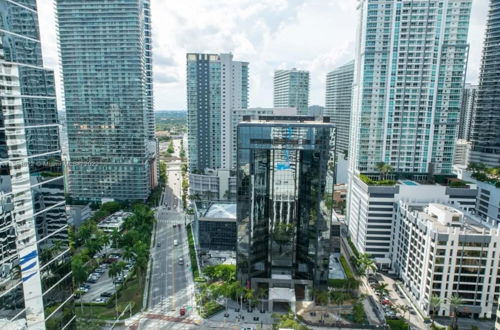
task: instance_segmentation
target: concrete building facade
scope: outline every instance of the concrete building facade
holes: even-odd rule
[[[428,315],[432,309],[430,302],[432,296],[438,296],[443,302],[436,311],[437,316],[452,316],[454,311],[450,303],[450,297],[455,296],[462,298],[462,304],[457,307],[457,312],[461,317],[486,318],[494,317],[500,292],[499,254],[500,250],[500,226],[491,222],[487,223],[467,212],[448,204],[438,203],[418,203],[400,200],[397,204],[396,217],[394,232],[396,239],[394,243],[392,256],[393,268],[399,276],[414,302]]]
[[[308,71],[293,69],[287,70],[276,70],[274,74],[274,102],[273,104],[274,108],[290,108],[288,107],[297,108],[297,115],[308,115],[309,99],[309,82],[310,80]]]
[[[248,62],[233,61],[233,54],[209,54],[187,53],[187,88],[188,134],[188,159],[190,172],[202,173],[207,169],[222,169],[231,170],[235,165],[236,159],[233,133],[236,125],[237,110],[248,108]]]

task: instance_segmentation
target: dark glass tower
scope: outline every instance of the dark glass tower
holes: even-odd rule
[[[65,207],[64,188],[53,72],[43,68],[36,0],[0,0],[0,99],[1,103],[0,126],[0,320],[9,322],[6,328],[25,325],[30,329],[74,329],[74,317],[68,229]]]
[[[331,203],[328,203],[327,182],[332,183],[335,146],[335,127],[326,119],[322,121],[306,116],[261,116],[257,118],[246,117],[238,126],[238,167],[237,226],[238,230],[237,253],[237,270],[239,280],[248,287],[269,289],[271,304],[273,295],[279,294],[281,289],[287,289],[292,307],[295,299],[309,299],[312,288],[327,286],[330,245]]]
[[[482,163],[494,167],[500,167],[500,57],[500,0],[491,0],[486,32],[478,91],[475,118],[473,122],[471,141],[472,141],[472,149],[469,161]]]
[[[74,199],[99,201],[106,197],[118,200],[145,200],[156,185],[158,177],[157,144],[154,135],[152,76],[152,44],[149,0],[56,0],[66,111],[69,154],[69,193]]]

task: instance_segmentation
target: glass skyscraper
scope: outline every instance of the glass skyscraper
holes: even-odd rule
[[[284,289],[288,289],[282,300],[288,300],[293,307],[295,299],[310,300],[312,288],[327,287],[330,243],[331,209],[331,193],[327,194],[327,182],[333,185],[333,177],[335,145],[335,126],[326,120],[321,121],[309,116],[245,116],[238,126],[237,250],[237,267],[238,279],[248,287],[269,289],[270,302]]]
[[[190,171],[202,173],[206,168],[232,170],[236,164],[236,128],[239,111],[248,107],[248,62],[233,61],[233,54],[209,54],[187,53],[187,88],[188,134],[189,147],[188,158]]]
[[[336,147],[338,152],[347,152],[349,148],[349,137],[351,110],[352,94],[352,87],[354,72],[354,61],[350,61],[350,62],[335,69],[327,74],[326,81],[326,97],[324,115],[330,117],[330,121],[336,125],[337,129],[337,142]]]
[[[26,326],[30,329],[71,329],[75,328],[73,302],[71,269],[67,219],[65,209],[64,187],[59,136],[59,129],[53,71],[43,69],[36,0],[13,1],[9,0],[0,0],[0,99],[1,103],[0,126],[0,320],[7,323],[7,329]]]
[[[496,0],[490,0],[490,7],[484,44],[483,53],[477,98],[476,111],[474,117],[471,138],[472,146],[469,162],[483,163],[492,167],[500,167],[500,87],[499,83],[500,67],[500,1]]]
[[[276,70],[274,76],[274,93],[273,95],[275,108],[287,108],[292,107],[297,109],[297,114],[302,115],[308,115],[309,97],[309,71],[299,70],[294,68],[289,70]]]
[[[158,177],[157,142],[154,137],[153,97],[152,84],[152,50],[150,8],[150,0],[56,0],[61,60],[64,86],[69,152],[69,193],[74,199],[98,201],[108,197],[117,200],[145,200],[157,182]]]
[[[361,0],[359,6],[360,20],[358,25],[353,92],[352,126],[350,141],[350,171],[376,172],[376,164],[383,161],[399,173],[435,173],[450,174],[452,170],[455,139],[456,139],[468,49],[467,38],[472,0]]]

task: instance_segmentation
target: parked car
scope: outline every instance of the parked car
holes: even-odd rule
[[[178,241],[176,240],[174,240],[174,246],[177,246],[178,245]],[[175,225],[174,224],[174,226],[175,226]]]
[[[112,296],[113,294],[109,292],[104,292],[99,296],[106,298],[108,298]]]
[[[184,261],[182,257],[181,256],[178,260],[179,265],[183,265],[184,263]]]
[[[98,303],[104,303],[108,300],[107,299],[100,297],[96,298],[93,300],[93,302]]]
[[[113,280],[113,284],[122,284],[123,282],[123,278],[119,277]]]
[[[184,316],[186,312],[186,309],[183,307],[181,307],[180,310],[180,316]]]

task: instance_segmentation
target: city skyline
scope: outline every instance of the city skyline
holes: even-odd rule
[[[218,53],[231,51],[235,57],[242,61],[249,61],[252,68],[250,75],[249,107],[271,106],[273,101],[272,91],[274,70],[297,67],[311,72],[310,105],[317,104],[324,105],[326,73],[354,58],[355,11],[355,2],[337,1],[328,4],[318,1],[278,1],[270,3],[263,1],[248,1],[222,2],[216,9],[208,3],[193,0],[196,4],[184,4],[152,0],[152,7],[154,67],[155,110],[177,109],[186,110],[185,83],[185,54],[189,52]],[[488,1],[474,1],[469,33],[470,51],[466,82],[477,83],[481,58],[488,7]],[[48,67],[55,70],[59,105],[61,98],[55,25],[53,7],[44,1],[38,0],[40,14],[41,34],[44,59]],[[325,38],[309,38],[316,31],[332,30],[328,37],[329,42],[325,42]],[[156,19],[157,15],[161,15],[162,19]],[[197,18],[191,21],[189,17]]]

